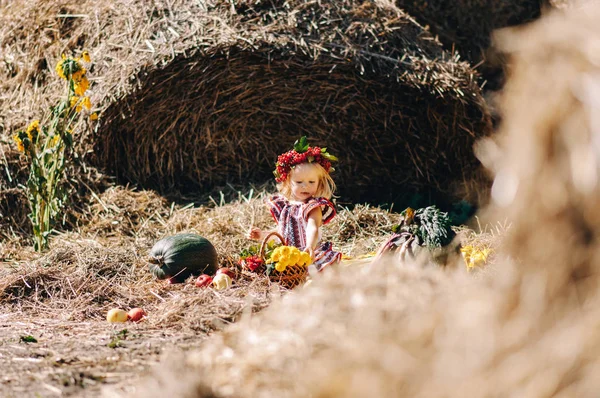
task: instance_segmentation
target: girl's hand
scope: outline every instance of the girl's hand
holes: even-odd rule
[[[255,227],[251,227],[248,232],[247,234],[247,238],[253,240],[260,240],[262,235],[262,232],[259,228]]]
[[[307,247],[304,251],[308,253],[311,257],[311,261],[312,259],[314,262],[315,252],[314,248],[310,247]]]

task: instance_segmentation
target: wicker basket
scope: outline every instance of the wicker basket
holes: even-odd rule
[[[305,282],[308,274],[308,270],[307,267],[299,265],[290,265],[292,266],[287,266],[285,270],[281,272],[273,269],[268,277],[270,282],[277,283],[286,288],[291,289]],[[266,235],[261,244],[258,255],[266,264],[265,249],[268,241],[272,236],[276,236],[280,240],[282,244],[285,244],[285,240],[278,232],[271,232]],[[245,265],[242,261],[243,271],[246,275],[266,274],[266,265],[263,265],[252,271],[245,267]]]

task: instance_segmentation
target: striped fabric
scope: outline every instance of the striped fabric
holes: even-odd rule
[[[306,229],[308,217],[311,211],[318,207],[322,209],[322,223],[324,225],[331,221],[336,214],[335,205],[327,199],[322,197],[309,199],[306,203],[291,203],[284,197],[280,195],[273,195],[266,200],[271,213],[278,226],[278,232],[284,237],[286,245],[298,247],[301,251],[306,249]],[[315,258],[313,264],[318,271],[341,260],[342,254],[333,250],[331,242],[320,242],[321,238],[321,231],[319,228],[319,243],[315,251]]]

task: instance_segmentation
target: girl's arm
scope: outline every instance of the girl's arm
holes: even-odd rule
[[[318,244],[319,238],[319,229],[322,223],[322,214],[321,207],[317,207],[310,212],[307,219],[306,234],[306,241],[307,243],[306,250],[314,259],[314,250]]]

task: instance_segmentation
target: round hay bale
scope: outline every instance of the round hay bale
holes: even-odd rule
[[[229,15],[230,3],[203,18],[220,16],[219,25],[205,29],[204,43],[162,65],[156,63],[143,68],[133,77],[138,87],[108,104],[95,135],[95,164],[105,167],[124,181],[130,181],[165,192],[198,193],[220,186],[270,180],[277,155],[289,149],[294,141],[302,135],[307,135],[311,143],[327,147],[341,159],[334,175],[341,196],[356,201],[400,201],[417,192],[435,197],[476,198],[478,193],[468,182],[482,181],[471,147],[475,139],[490,133],[490,120],[471,68],[442,52],[441,46],[397,8],[368,2],[338,1],[322,4],[287,1],[281,6],[241,1]]]
[[[7,62],[0,65],[0,76],[6,78],[0,88],[0,97],[9,99],[1,105],[0,135],[6,137],[42,112],[57,95],[54,78],[49,78],[61,53],[76,53],[86,47],[92,56],[92,102],[101,115],[91,134],[82,127],[77,143],[85,161],[125,181],[168,194],[204,192],[228,184],[269,181],[277,154],[288,149],[301,134],[308,135],[312,144],[327,146],[341,158],[334,177],[344,198],[360,201],[401,201],[417,192],[431,197],[478,199],[484,179],[471,148],[475,138],[490,134],[490,118],[478,86],[476,73],[465,63],[443,52],[441,45],[402,11],[389,4],[340,0],[321,4],[292,1],[264,2],[253,1],[204,3],[176,0],[163,7],[141,1],[122,2],[62,1],[50,4],[36,0],[17,0],[5,6],[1,14],[0,39]]]

